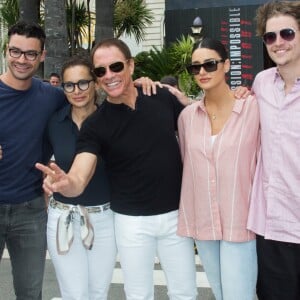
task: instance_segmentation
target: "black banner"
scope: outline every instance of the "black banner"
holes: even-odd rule
[[[255,32],[256,25],[254,19],[257,6],[241,6],[219,7],[195,9],[166,11],[166,42],[173,42],[183,34],[186,35],[192,33],[191,28],[194,19],[198,16],[202,19],[203,25],[203,36],[213,37],[221,41],[227,48],[231,62],[231,68],[228,77],[228,84],[233,88],[242,85],[251,86],[254,78],[257,73],[262,70],[264,66],[263,45],[261,38],[256,37]],[[177,20],[175,24],[174,20]]]

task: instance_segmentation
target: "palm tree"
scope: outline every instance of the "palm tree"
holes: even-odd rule
[[[7,26],[14,24],[19,18],[19,3],[20,5],[23,19],[35,21],[38,17],[39,23],[43,23],[43,18],[45,19],[45,26],[47,38],[46,45],[48,53],[45,65],[45,74],[54,71],[59,72],[61,63],[65,57],[69,56],[69,46],[73,43],[74,48],[81,48],[83,37],[88,37],[89,42],[88,51],[91,44],[90,30],[92,18],[89,9],[89,4],[90,0],[87,0],[87,8],[84,0],[80,4],[72,5],[75,1],[69,0],[5,0],[3,7],[0,10],[0,16]],[[96,8],[96,19],[95,36],[96,40],[114,36],[119,37],[123,34],[136,37],[134,38],[139,42],[145,37],[145,27],[151,23],[153,18],[150,11],[146,6],[143,0],[95,0]],[[38,2],[38,8],[42,2],[45,8],[43,17],[35,9],[31,9],[31,4],[37,5]],[[72,11],[76,13],[74,15],[76,21],[72,28]],[[65,26],[66,22],[70,25],[67,25],[69,36],[66,32]],[[65,11],[67,10],[68,23],[66,20]]]
[[[18,1],[16,0],[6,0],[0,9],[0,19],[3,24],[5,24],[6,27],[10,27],[11,26],[17,22],[19,18],[19,8]]]
[[[147,76],[151,78],[151,79],[155,81],[159,81],[163,76],[168,75],[176,75],[176,71],[174,68],[173,56],[171,56],[171,48],[167,47],[163,47],[162,49],[158,49],[157,47],[153,47],[149,52],[142,52],[138,54],[135,58],[135,78],[143,76]]]
[[[114,14],[114,30],[115,36],[119,38],[121,35],[125,34],[129,36],[134,36],[137,43],[141,42],[145,36],[145,30],[148,25],[152,24],[154,18],[151,12],[147,7],[144,0],[114,0],[114,7],[115,5]]]
[[[114,36],[113,31],[113,19],[114,5],[114,1],[112,0],[97,0],[96,2],[95,0],[96,8],[96,16],[95,37],[95,41],[98,41],[106,38],[110,38]]]
[[[40,0],[18,0],[19,2],[20,19],[37,23],[39,22],[40,8]]]
[[[193,42],[190,36],[186,37],[182,36],[177,41],[168,46],[163,47],[161,50],[155,47],[149,51],[139,53],[135,58],[135,66],[134,79],[143,76],[149,76],[153,80],[159,81],[163,76],[168,75],[176,76],[179,80],[179,86],[184,93],[190,96],[195,96],[199,95],[200,89],[186,69],[186,65],[190,63],[192,50],[193,46]]]
[[[138,43],[144,39],[146,27],[151,24],[154,19],[151,12],[147,7],[144,0],[96,0],[96,20],[95,35],[96,41],[114,36],[119,38],[121,35],[125,34],[129,36],[134,36]]]
[[[46,46],[47,54],[46,59],[44,65],[44,74],[47,76],[52,72],[60,73],[61,67],[66,58],[69,57],[68,37],[67,33],[65,3],[61,0],[45,0],[45,32],[47,37],[46,42]]]
[[[67,25],[68,37],[70,45],[72,55],[76,54],[76,49],[81,49],[83,42],[84,38],[88,37],[88,30],[92,17],[88,13],[87,7],[86,7],[84,2],[80,3],[77,3],[73,0],[66,0]]]
[[[91,36],[91,19],[90,4],[90,0],[87,0],[87,5],[88,21],[88,51],[90,51],[91,43],[92,45]]]

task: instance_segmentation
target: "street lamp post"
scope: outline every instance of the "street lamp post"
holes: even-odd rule
[[[203,37],[201,32],[203,27],[202,19],[198,16],[194,19],[193,24],[191,27],[192,33],[192,37],[194,41],[194,43],[198,42],[198,41],[202,40]]]

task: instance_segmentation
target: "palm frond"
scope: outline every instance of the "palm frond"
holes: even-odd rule
[[[145,36],[145,30],[149,24],[151,25],[154,19],[151,12],[147,7],[143,0],[115,0],[114,21],[114,26],[115,36],[119,37],[123,34],[130,36],[134,36],[137,43],[143,40]]]

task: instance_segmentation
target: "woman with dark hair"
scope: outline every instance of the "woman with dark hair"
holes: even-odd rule
[[[103,161],[96,166],[94,175],[82,194],[76,197],[66,197],[59,193],[54,193],[50,197],[48,213],[47,234],[48,249],[54,266],[61,293],[62,299],[73,299],[106,300],[115,263],[116,249],[113,219],[113,213],[110,208],[110,191]],[[62,66],[62,86],[69,104],[53,115],[48,124],[48,137],[56,162],[67,172],[72,164],[76,151],[76,144],[80,128],[85,119],[99,109],[96,103],[97,96],[95,85],[96,77],[93,71],[93,65],[87,58],[77,57],[72,57]]]
[[[192,54],[192,63],[187,68],[204,93],[203,98],[183,110],[178,121],[178,128],[181,153],[184,166],[183,173],[178,230],[178,234],[182,236],[193,237],[210,284],[217,300],[254,300],[257,274],[257,263],[255,234],[246,228],[253,178],[256,166],[257,153],[259,148],[259,115],[257,103],[253,96],[237,100],[226,82],[226,74],[230,68],[230,62],[225,48],[220,41],[209,38],[205,38],[194,46]]]

